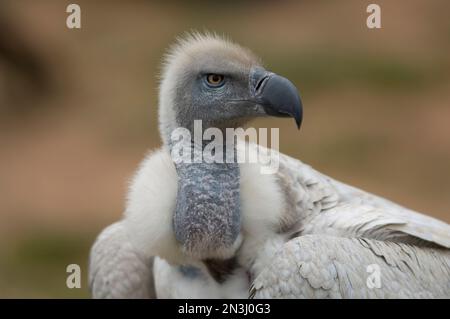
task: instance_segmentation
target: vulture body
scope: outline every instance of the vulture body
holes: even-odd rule
[[[267,159],[256,163],[201,162],[177,161],[174,157],[175,142],[172,134],[180,127],[193,133],[195,120],[202,120],[205,129],[218,128],[225,134],[225,128],[240,128],[253,118],[263,116],[292,116],[300,126],[302,117],[301,102],[293,84],[286,79],[265,70],[259,61],[250,51],[216,36],[194,34],[178,42],[168,54],[162,76],[159,101],[160,131],[164,146],[146,156],[131,183],[126,209],[122,220],[108,227],[100,234],[91,251],[89,281],[94,298],[338,298],[450,298],[450,225],[332,179],[296,159],[241,139],[230,148],[233,158],[248,153]],[[277,160],[277,170],[270,174],[265,173],[271,164],[266,155]],[[370,285],[371,271],[378,271],[380,285]],[[189,140],[188,148],[195,151],[196,141]],[[221,147],[225,148],[231,141],[226,139]],[[200,141],[200,151],[206,147]]]

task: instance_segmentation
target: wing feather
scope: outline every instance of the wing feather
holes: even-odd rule
[[[420,247],[401,243],[379,241],[370,239],[337,237],[322,235],[307,235],[288,241],[275,256],[270,265],[265,268],[254,281],[250,290],[250,296],[256,298],[450,298],[450,250],[443,248]],[[379,281],[371,281],[373,275],[378,276]]]
[[[91,250],[89,265],[89,284],[93,299],[94,298],[155,298],[155,294],[152,267],[153,269],[153,258],[146,259],[139,255],[129,241],[121,221],[117,222],[104,229],[98,237]]]
[[[337,181],[286,155],[280,153],[280,163],[278,175],[279,184],[285,195],[288,206],[286,213],[284,229],[289,229],[295,232],[294,236],[309,234],[328,234],[346,237],[362,237],[411,243],[418,245],[437,245],[450,248],[450,225],[436,219],[403,207],[385,199]]]

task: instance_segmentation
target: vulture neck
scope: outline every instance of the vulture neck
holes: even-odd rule
[[[214,162],[202,160],[198,160],[202,154],[205,155],[208,143],[197,144],[193,141],[188,141],[184,150],[191,148],[191,162],[181,161],[174,161],[178,177],[178,184],[177,201],[174,216],[174,229],[177,240],[183,244],[186,250],[203,261],[214,260],[227,260],[234,256],[240,232],[241,217],[240,198],[240,172],[237,158],[236,145],[224,143],[215,148],[215,152],[208,151],[209,154],[218,154]],[[173,147],[169,146],[173,158],[174,158]]]

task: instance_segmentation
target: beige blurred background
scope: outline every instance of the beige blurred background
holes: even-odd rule
[[[305,110],[304,125],[299,132],[290,120],[274,119],[255,122],[257,126],[280,127],[281,150],[340,180],[379,194],[446,221],[450,222],[450,18],[450,2],[446,0],[425,1],[278,1],[222,2],[119,1],[50,1],[0,0],[0,297],[89,297],[86,276],[89,247],[101,229],[121,217],[127,188],[127,182],[146,152],[160,144],[157,128],[157,77],[162,53],[176,36],[192,29],[217,31],[254,50],[265,62],[266,67],[293,80],[302,94]],[[369,30],[366,26],[366,6],[372,2],[379,4],[382,10],[382,30]],[[66,6],[72,2],[81,5],[82,27],[79,31],[66,29]],[[73,262],[82,266],[82,289],[66,289],[66,266]]]

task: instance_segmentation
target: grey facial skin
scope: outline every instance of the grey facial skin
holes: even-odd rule
[[[224,129],[240,127],[252,118],[266,116],[294,117],[298,128],[302,120],[302,106],[300,98],[294,85],[288,80],[258,66],[245,70],[235,70],[231,72],[224,70],[199,70],[194,73],[185,75],[177,87],[174,107],[177,124],[190,130],[193,137],[194,120],[202,120],[202,126],[204,130],[210,127],[216,127],[223,130],[223,137],[227,136]],[[189,255],[202,260],[227,259],[232,257],[239,245],[238,241],[241,228],[240,185],[240,172],[238,163],[203,163],[176,163],[178,178],[178,191],[176,208],[173,219],[173,224],[176,238],[184,252]],[[209,74],[219,74],[224,76],[223,84],[217,87],[209,87],[204,78]]]
[[[255,117],[275,116],[280,117],[293,117],[299,129],[302,119],[302,104],[296,88],[289,80],[274,73],[267,71],[261,67],[253,67],[247,72],[228,72],[220,70],[202,71],[195,75],[187,75],[179,86],[175,105],[176,119],[179,126],[187,128],[193,131],[194,120],[202,120],[204,128],[211,127],[223,128],[230,127],[239,127]],[[225,81],[223,86],[216,88],[210,88],[205,83],[205,77],[210,73],[224,75]]]

